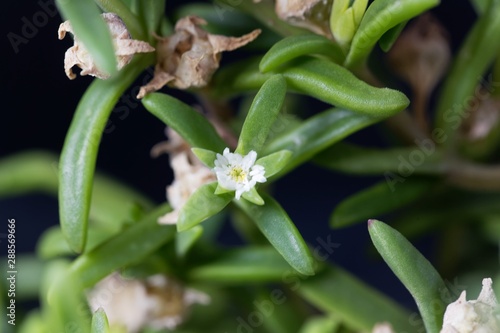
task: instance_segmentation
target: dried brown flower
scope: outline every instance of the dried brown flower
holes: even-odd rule
[[[333,0],[276,0],[275,9],[277,16],[282,20],[287,22],[292,25],[305,28],[317,34],[325,36],[329,38],[333,38],[330,30],[329,19]]]
[[[137,98],[143,98],[147,93],[159,90],[166,84],[181,89],[192,87],[202,87],[207,84],[219,66],[222,51],[231,51],[243,46],[252,41],[261,33],[260,28],[240,37],[229,37],[210,34],[199,26],[207,23],[204,19],[194,16],[188,16],[179,20],[176,24],[174,34],[167,37],[157,37],[157,63],[155,68],[154,77],[150,82],[141,88]]]
[[[146,42],[132,39],[124,23],[119,16],[113,13],[103,13],[102,16],[110,30],[114,46],[117,63],[117,69],[121,69],[131,61],[134,54],[139,53],[144,53],[153,52],[155,49]],[[105,79],[109,78],[109,74],[99,69],[94,62],[91,56],[83,45],[75,35],[74,38],[74,45],[65,52],[65,61],[64,65],[66,74],[69,79],[75,79],[76,75],[72,72],[72,67],[76,65],[82,69],[79,75],[90,75],[101,79]],[[74,34],[73,30],[69,21],[65,21],[59,26],[58,35],[60,40],[64,38],[67,32]]]

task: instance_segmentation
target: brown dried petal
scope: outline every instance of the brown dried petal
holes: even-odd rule
[[[166,84],[181,89],[186,89],[190,87],[203,87],[209,82],[213,74],[219,66],[220,59],[222,51],[231,51],[237,48],[241,47],[254,40],[260,33],[259,29],[240,37],[228,37],[220,35],[213,35],[200,28],[200,25],[206,24],[206,21],[201,18],[194,16],[188,16],[179,20],[176,25],[174,34],[167,37],[157,37],[158,41],[157,46],[157,63],[155,69],[153,80],[141,88],[137,98],[143,98],[147,93],[159,90]]]
[[[134,54],[139,53],[147,53],[155,50],[152,46],[145,42],[132,39],[125,25],[118,15],[111,13],[105,13],[101,15],[109,27],[114,46],[117,63],[117,70],[121,69],[131,61]],[[65,52],[65,71],[68,78],[73,79],[77,76],[72,72],[72,67],[76,65],[82,69],[80,75],[91,75],[103,79],[109,78],[109,74],[97,68],[91,56],[75,35],[74,40],[74,45]],[[73,30],[69,21],[65,21],[60,26],[58,32],[59,39],[63,39],[67,32],[74,34]]]
[[[284,21],[288,22],[289,24],[307,29],[317,34],[332,38],[329,23],[329,18],[333,0],[276,0],[275,9],[277,16]]]

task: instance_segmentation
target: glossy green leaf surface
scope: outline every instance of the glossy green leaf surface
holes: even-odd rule
[[[113,78],[106,80],[94,80],[83,96],[79,103],[65,140],[60,159],[59,168],[59,211],[61,227],[71,248],[77,252],[82,252],[85,246],[87,225],[91,199],[92,188],[95,166],[100,140],[111,112],[118,99],[139,74],[149,61],[147,57],[142,57],[133,62],[127,67],[121,71]]]
[[[289,131],[276,135],[267,145],[264,154],[268,154],[284,150],[288,150],[294,153],[283,170],[290,170],[310,159],[316,154],[331,145],[343,139],[349,135],[365,127],[378,122],[380,118],[373,117],[346,110],[338,109],[330,109],[308,119],[298,126]]]
[[[110,31],[107,25],[100,15],[101,13],[96,3],[92,0],[80,0],[76,1],[56,0],[56,4],[60,12],[64,19],[69,21],[77,39],[81,41],[92,57],[97,67],[102,70],[111,75],[117,71],[117,63],[116,59]]]
[[[264,235],[274,247],[293,268],[304,275],[314,275],[314,263],[313,258],[307,245],[299,232],[289,217],[280,205],[270,196],[262,194],[265,204],[260,206],[245,202],[245,200],[235,201],[249,217],[253,220]]]
[[[98,310],[93,313],[91,325],[91,333],[110,333],[109,325],[107,317],[105,311],[101,308],[98,309]]]
[[[340,47],[330,40],[323,36],[312,34],[308,34],[304,35],[297,35],[287,37],[274,44],[268,52],[263,56],[259,66],[260,71],[264,73],[271,71],[277,68],[281,65],[300,56],[317,54],[331,58],[335,63],[342,63],[345,57]]]
[[[244,192],[242,195],[242,197],[248,201],[257,205],[263,205],[264,203],[264,201],[257,191],[255,187],[252,187],[250,191]]]
[[[367,58],[377,41],[388,31],[399,24],[419,15],[425,11],[439,4],[440,0],[375,0],[369,6],[353,38],[350,49],[345,62],[346,66],[350,68],[358,66]]]
[[[410,313],[405,310],[394,301],[388,298],[384,295],[361,281],[351,274],[337,267],[332,267],[316,276],[302,282],[297,276],[294,280],[290,277],[290,289],[295,290],[310,303],[321,310],[331,314],[337,317],[350,328],[370,332],[375,324],[385,321],[391,323],[396,332],[414,332],[409,320]]]
[[[380,88],[372,86],[359,79],[347,69],[334,63],[321,59],[316,59],[308,57],[299,60],[282,72],[290,88],[304,94],[311,96],[340,108],[344,108],[364,114],[380,117],[388,117],[406,108],[410,104],[408,99],[402,92],[387,88]]]
[[[212,151],[210,150],[199,148],[191,148],[192,151],[200,161],[208,167],[210,168],[214,168],[215,167],[215,163],[214,163],[217,157],[217,152]],[[218,152],[221,153],[223,152]]]
[[[364,222],[369,219],[377,218],[382,214],[389,213],[410,203],[416,200],[428,192],[433,182],[429,179],[411,178],[400,184],[395,188],[385,180],[358,192],[346,198],[338,204],[330,218],[330,225],[335,228],[347,227],[355,223]]]
[[[94,249],[79,256],[71,265],[71,272],[73,276],[77,276],[81,280],[83,287],[90,287],[106,276],[119,269],[131,264],[138,263],[157,249],[162,245],[170,241],[174,238],[176,231],[174,226],[167,226],[158,224],[157,219],[172,209],[166,203],[147,215],[142,221],[132,225],[119,234],[104,242]]]
[[[258,159],[255,163],[256,165],[260,165],[264,167],[265,171],[265,177],[267,178],[271,177],[276,174],[284,168],[289,162],[293,154],[290,150],[282,150],[275,153],[273,153]]]
[[[205,117],[186,104],[171,96],[160,93],[152,93],[145,96],[142,100],[142,102],[146,109],[159,119],[178,133],[193,147],[203,148],[217,152],[222,152],[227,145],[220,137],[212,126]]]
[[[406,21],[399,24],[392,28],[382,35],[379,41],[379,44],[381,48],[384,52],[388,52],[392,47],[395,42],[406,25],[408,21]]]
[[[265,82],[260,89],[254,99],[251,105],[241,131],[237,147],[235,152],[246,156],[251,150],[255,151],[259,154],[263,145],[267,138],[274,122],[282,108],[286,93],[286,80],[280,75],[274,75]]]
[[[444,312],[447,304],[443,300],[443,296],[447,297],[448,290],[439,274],[428,260],[402,235],[397,231],[386,224],[376,220],[370,220],[368,223],[368,229],[374,245],[384,260],[398,278],[405,286],[411,294],[416,302],[425,325],[426,331],[430,333],[436,333],[440,332],[442,325]]]
[[[208,281],[222,283],[238,283],[280,281],[285,271],[290,270],[290,266],[274,248],[267,246],[250,246],[241,249],[225,250],[224,254],[210,262],[193,268],[189,273],[190,278],[197,281]]]
[[[234,193],[232,192],[221,194],[214,194],[217,187],[217,181],[212,183],[203,185],[195,191],[181,209],[179,213],[179,217],[177,223],[177,230],[180,232],[190,229],[200,223],[224,209],[234,197]]]

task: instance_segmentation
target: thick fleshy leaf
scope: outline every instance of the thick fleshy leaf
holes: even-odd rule
[[[367,58],[377,41],[388,31],[399,24],[419,15],[425,11],[439,4],[440,0],[375,0],[369,6],[353,38],[350,49],[345,62],[347,67],[355,67],[361,64]]]
[[[217,153],[213,151],[205,149],[199,148],[192,148],[192,151],[200,161],[208,167],[210,168],[214,168],[215,167],[215,163],[214,163],[217,157]]]
[[[489,2],[489,6],[484,15],[480,16],[474,26],[470,31],[465,41],[458,52],[457,56],[444,84],[437,108],[436,118],[436,126],[444,130],[446,139],[442,144],[449,147],[456,143],[454,139],[457,134],[456,131],[464,119],[469,117],[469,108],[476,104],[473,98],[484,98],[484,93],[479,90],[480,79],[492,64],[494,60],[498,55],[500,51],[500,43],[497,42],[500,34],[500,1],[494,0]],[[486,85],[494,85],[488,89],[496,89],[497,83],[482,83]]]
[[[160,24],[165,12],[165,0],[142,0],[138,2],[138,16],[142,21],[144,28],[143,30],[147,32],[147,36],[152,43],[154,40],[154,35],[159,33]]]
[[[319,165],[331,169],[351,174],[380,175],[385,175],[387,180],[391,181],[402,182],[407,178],[413,175],[421,174],[430,175],[439,175],[444,173],[447,168],[442,159],[442,153],[430,140],[427,142],[423,142],[417,147],[382,149],[367,148],[342,142],[336,144],[317,155],[313,161]]]
[[[167,226],[158,224],[157,219],[172,209],[166,204],[156,209],[145,217],[139,222],[132,225],[119,234],[113,237],[92,250],[81,255],[72,263],[71,268],[72,275],[79,277],[84,288],[92,286],[100,280],[115,271],[128,265],[135,264],[141,261],[160,247],[174,238],[176,231],[174,226]]]
[[[117,64],[113,45],[109,28],[100,15],[101,13],[96,3],[92,0],[82,0],[74,1],[56,0],[56,4],[63,18],[70,21],[72,27],[76,37],[81,41],[92,57],[97,67],[111,75],[117,71]]]
[[[384,52],[388,52],[392,47],[395,42],[406,25],[408,21],[405,21],[401,23],[392,28],[382,35],[379,41],[379,44],[381,48]]]
[[[107,317],[105,311],[101,308],[100,308],[96,311],[95,311],[92,317],[91,328],[91,333],[110,333],[109,325]]]
[[[449,291],[439,274],[428,260],[402,235],[397,231],[384,223],[376,220],[370,220],[368,223],[368,229],[372,240],[376,248],[384,260],[399,279],[405,286],[411,294],[417,304],[427,332],[434,333],[440,332],[442,325],[444,312],[447,305],[444,300],[448,295]]]
[[[114,78],[106,80],[94,80],[83,96],[79,103],[64,143],[59,164],[59,210],[61,226],[71,248],[77,252],[82,252],[85,246],[87,226],[95,166],[100,140],[109,116],[120,96],[135,79],[148,63],[149,57],[137,57],[135,61],[117,74]]]
[[[244,122],[240,135],[237,148],[235,152],[246,156],[251,150],[255,151],[259,154],[263,145],[266,140],[279,112],[280,112],[286,95],[286,80],[280,75],[274,75],[265,82],[260,89],[254,99]]]
[[[152,93],[145,96],[142,100],[142,102],[146,109],[159,119],[178,133],[193,147],[202,148],[218,152],[222,152],[226,145],[206,118],[191,107],[177,99],[168,95],[160,93]]]
[[[329,109],[304,121],[302,124],[289,131],[277,135],[266,145],[266,149],[264,155],[283,150],[290,150],[293,154],[286,166],[280,173],[281,174],[292,169],[308,160],[320,151],[352,134],[361,129],[377,122],[382,119],[357,113],[351,111],[338,109]]]
[[[344,227],[373,218],[377,218],[382,214],[389,213],[414,201],[421,197],[431,188],[433,181],[426,179],[413,178],[407,180],[396,188],[389,183],[385,181],[380,182],[353,195],[348,197],[338,204],[330,218],[330,225],[335,228],[339,228]]]
[[[193,227],[221,211],[234,197],[234,193],[214,194],[218,184],[216,181],[212,183],[203,185],[195,191],[181,209],[179,213],[179,218],[177,222],[177,230],[180,232],[187,230]]]
[[[282,72],[290,88],[299,92],[303,93],[340,108],[344,108],[364,114],[380,117],[387,117],[393,115],[409,106],[409,99],[402,93],[396,90],[371,86],[358,78],[348,70],[341,66],[323,59],[316,59],[309,57],[304,57],[299,60]]]
[[[203,227],[198,225],[190,229],[177,233],[175,246],[176,250],[176,254],[180,257],[184,257],[192,247],[198,240],[202,236],[203,232]]]
[[[264,73],[275,69],[281,65],[291,60],[304,55],[308,55],[319,54],[330,58],[337,63],[342,63],[345,57],[342,50],[338,45],[325,37],[313,34],[306,34],[287,37],[274,44],[268,52],[263,56],[259,66],[260,71]]]
[[[307,275],[314,275],[314,263],[313,258],[307,245],[299,232],[282,207],[270,196],[262,194],[265,204],[260,206],[245,202],[245,200],[235,201],[252,220],[253,220],[264,235],[275,248],[293,268],[302,274]]]
[[[242,197],[248,201],[257,205],[263,205],[264,203],[264,201],[255,188],[254,186],[250,191],[244,192],[242,195]]]
[[[394,301],[366,284],[354,276],[338,267],[332,267],[314,277],[313,277],[302,282],[298,276],[288,276],[285,282],[289,282],[291,290],[296,290],[303,298],[313,305],[321,310],[331,314],[342,321],[345,325],[357,331],[359,330],[370,332],[376,323],[385,322],[390,322],[396,332],[411,332],[415,329],[410,324],[410,313],[405,310]]]
[[[217,282],[225,284],[230,283],[234,283],[265,282],[274,281],[278,282],[282,280],[284,273],[291,268],[280,254],[273,248],[268,246],[264,247],[249,246],[241,249],[225,250],[224,254],[210,262],[199,266],[195,266],[189,273],[190,278],[197,281],[204,281]]]
[[[270,154],[259,159],[255,163],[256,165],[260,165],[264,167],[265,171],[265,177],[267,178],[271,177],[283,169],[288,163],[293,154],[290,150],[282,150],[275,153]]]

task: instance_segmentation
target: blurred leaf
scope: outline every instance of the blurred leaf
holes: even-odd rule
[[[92,317],[91,328],[91,333],[111,333],[109,327],[108,320],[105,311],[101,308],[100,308],[96,311],[95,311]]]
[[[176,242],[175,244],[176,248],[176,252],[179,257],[184,257],[187,253],[203,234],[203,227],[198,225],[190,229],[177,233]]]
[[[268,52],[263,56],[259,66],[260,71],[264,73],[271,71],[277,68],[281,65],[300,56],[318,54],[330,58],[337,63],[342,63],[345,57],[339,46],[325,37],[313,34],[306,34],[287,37],[274,44]]]
[[[332,267],[316,276],[303,281],[296,277],[287,277],[287,282],[294,282],[290,286],[291,290],[296,290],[307,301],[321,310],[333,315],[344,323],[349,327],[355,330],[371,331],[374,325],[381,322],[390,322],[396,332],[401,332],[405,331],[412,332],[415,330],[409,322],[410,314],[395,302],[347,272],[337,267]]]
[[[406,25],[408,21],[404,21],[390,29],[382,35],[379,41],[379,44],[381,48],[384,52],[388,52],[392,47],[395,42]]]
[[[180,232],[190,229],[200,223],[224,209],[234,197],[234,193],[214,194],[215,190],[218,184],[217,182],[213,182],[213,183],[202,185],[190,196],[188,200],[180,210],[177,225],[177,230]]]
[[[205,117],[186,104],[175,98],[165,94],[159,93],[152,93],[145,96],[142,100],[142,102],[146,109],[159,119],[178,133],[189,143],[191,147],[203,148],[217,152],[222,152],[227,145],[220,137],[212,126]]]
[[[271,177],[283,169],[289,162],[293,154],[291,151],[285,150],[281,150],[263,157],[259,159],[255,162],[256,165],[260,165],[264,167],[265,171],[265,178],[270,178]]]
[[[348,197],[338,204],[330,218],[330,223],[331,227],[338,228],[344,227],[373,218],[376,218],[383,214],[389,213],[416,200],[428,192],[434,182],[428,179],[417,178],[415,179],[408,179],[396,188],[393,187],[385,181],[380,182],[355,194]]]
[[[443,298],[448,296],[449,291],[443,281],[439,274],[428,260],[403,236],[399,232],[382,222],[375,220],[368,221],[370,236],[376,248],[391,269],[412,295],[418,307],[425,325],[426,331],[430,333],[438,333],[441,329],[446,305]]]
[[[262,194],[265,204],[261,206],[251,204],[242,200],[238,201],[234,201],[256,224],[264,235],[275,248],[292,267],[299,272],[305,275],[314,275],[314,264],[312,256],[308,247],[300,233],[281,206],[270,196]]]
[[[208,263],[196,266],[189,272],[189,277],[195,281],[212,282],[216,282],[225,284],[232,283],[242,284],[252,282],[266,282],[273,281],[280,282],[284,273],[291,268],[280,254],[274,248],[267,246],[248,246],[241,249],[224,250],[221,256]]]
[[[43,270],[44,262],[32,254],[26,253],[17,253],[15,259],[14,258],[15,270],[17,271],[15,283],[16,284],[15,297],[16,302],[17,301],[35,300],[39,294],[40,288],[40,277]],[[8,290],[8,286],[9,280],[4,279],[9,276],[6,272],[10,270],[7,265],[9,264],[7,255],[4,256],[0,257],[0,268],[6,275],[2,275],[3,279],[0,281],[1,289]],[[7,245],[4,245],[5,253],[7,253]],[[1,296],[7,296],[7,292]]]
[[[433,145],[423,149],[424,146],[416,147],[392,148],[387,149],[367,148],[347,143],[340,142],[325,150],[316,156],[313,161],[323,167],[351,174],[378,175],[385,175],[390,179],[396,176],[401,177],[403,181],[408,177],[419,174],[432,175],[437,175],[444,174],[447,168],[443,162],[442,152]]]
[[[309,319],[302,327],[299,333],[332,333],[336,332],[339,328],[341,323],[337,320],[332,317],[321,317],[317,316]]]
[[[205,149],[199,148],[191,148],[192,151],[200,161],[208,167],[210,168],[214,168],[215,167],[215,163],[214,163],[217,157],[217,153],[213,151]]]
[[[71,274],[79,278],[84,288],[90,287],[106,276],[119,269],[131,264],[137,263],[174,238],[176,232],[174,226],[167,226],[158,224],[158,218],[171,210],[170,205],[164,204],[150,213],[139,222],[130,226],[122,232],[103,243],[94,249],[79,256],[71,265]]]
[[[469,1],[474,8],[477,14],[479,15],[483,15],[486,11],[488,5],[490,1],[491,0],[471,0]]]
[[[64,234],[71,248],[77,252],[83,252],[86,241],[86,235],[95,166],[100,140],[110,114],[119,98],[122,94],[135,79],[148,63],[148,57],[138,57],[133,62],[113,78],[106,80],[94,80],[85,93],[79,103],[65,140],[60,159],[59,170],[59,207],[60,223]]]
[[[274,75],[265,82],[260,89],[254,99],[244,122],[240,135],[237,148],[235,152],[245,156],[252,150],[259,154],[263,145],[269,134],[270,130],[276,119],[282,107],[286,93],[286,82],[281,75]]]
[[[101,13],[96,3],[92,0],[82,0],[76,1],[56,0],[56,4],[61,14],[65,20],[69,20],[77,39],[81,41],[90,54],[96,65],[100,69],[111,75],[117,72],[117,63],[110,31],[107,25],[100,15]]]
[[[154,44],[155,41],[154,34],[158,34],[162,18],[164,17],[166,0],[139,0],[138,3],[138,16],[143,22],[144,30],[147,32],[146,35],[149,41]]]
[[[27,314],[19,325],[18,333],[47,333],[48,331],[42,316],[39,310],[32,310]],[[10,328],[6,326],[2,332],[8,333]],[[3,321],[7,324],[7,319]]]
[[[333,108],[327,110],[310,118],[291,130],[275,135],[266,145],[264,155],[283,150],[290,150],[293,154],[287,165],[279,174],[283,174],[291,170],[297,166],[307,161],[320,151],[352,134],[363,128],[378,122],[380,118],[373,117],[366,115],[356,113],[351,111]]]
[[[353,73],[341,66],[331,62],[321,59],[317,59],[305,57],[295,62],[282,72],[290,88],[303,94],[311,96],[340,108],[344,108],[350,110],[363,114],[379,117],[387,117],[393,115],[409,106],[409,99],[402,92],[387,88],[380,88],[372,86],[357,78]]]
[[[491,0],[489,4],[488,8],[484,15],[480,16],[472,28],[469,32],[458,53],[451,69],[443,85],[440,97],[438,100],[436,118],[436,127],[441,128],[444,132],[445,138],[444,145],[450,147],[455,144],[456,130],[460,125],[464,119],[468,117],[470,111],[468,107],[474,97],[485,98],[478,89],[482,75],[487,71],[500,52],[500,43],[497,43],[498,37],[500,33],[500,1],[496,0]],[[497,85],[493,82],[493,87],[488,88],[495,90]]]
[[[353,38],[350,49],[345,64],[350,68],[359,66],[367,58],[377,41],[388,31],[399,24],[419,15],[425,11],[438,5],[440,0],[375,0],[369,6]]]

